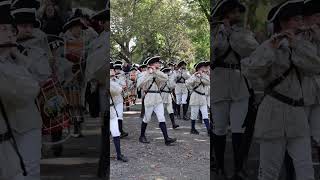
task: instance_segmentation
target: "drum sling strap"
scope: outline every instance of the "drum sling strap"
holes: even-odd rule
[[[117,110],[115,106],[115,104],[112,96],[111,95],[110,91],[107,92],[109,93],[112,104],[110,104],[111,107],[112,105],[115,110],[117,117],[119,117]],[[105,111],[105,113],[106,113],[106,112]]]
[[[182,75],[182,73],[180,77],[176,82],[179,83],[185,83],[185,79]],[[182,81],[181,82],[181,80],[182,80]]]
[[[152,91],[150,90],[152,86],[156,81],[155,82],[156,78],[154,77],[153,76],[153,81],[152,82],[148,88],[145,92],[146,92],[145,95],[146,97],[147,93],[160,93],[160,91]]]
[[[229,46],[226,52],[221,56],[216,58],[214,62],[211,65],[211,69],[213,70],[217,67],[225,68],[230,69],[239,69],[241,68],[240,64],[240,60],[241,58],[241,56],[239,60],[239,55],[233,50],[230,44],[229,38],[228,37]],[[233,52],[238,60],[239,62],[238,64],[235,64],[225,63],[223,60],[228,57],[228,55],[232,52]]]
[[[160,92],[164,92],[164,93],[171,93],[171,91],[169,90],[168,91],[164,90],[167,87],[167,81],[164,86],[160,89]],[[171,89],[169,88],[169,89]]]
[[[290,56],[289,58],[291,63],[289,68],[279,77],[271,82],[265,90],[265,94],[270,96],[286,104],[296,107],[300,107],[304,106],[304,102],[303,98],[301,98],[298,100],[296,100],[287,96],[284,95],[274,90],[274,88],[283,82],[288,76],[292,70],[295,70],[296,72],[297,77],[301,87],[301,78],[297,69],[292,62],[292,54],[290,51]]]
[[[193,88],[193,92],[195,92],[200,95],[204,96],[206,94],[201,92],[200,93],[197,89],[202,85],[204,86],[203,82],[201,81],[197,86]]]
[[[23,172],[23,175],[26,176],[27,176],[27,173],[26,168],[24,163],[23,158],[18,148],[15,137],[14,137],[10,123],[8,117],[6,113],[5,108],[0,98],[0,106],[1,112],[6,124],[8,131],[8,132],[11,137],[13,143],[12,144],[13,147],[15,151],[18,156],[20,163],[21,168]]]

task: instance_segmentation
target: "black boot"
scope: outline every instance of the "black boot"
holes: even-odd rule
[[[183,120],[188,120],[187,115],[188,108],[188,104],[183,104]]]
[[[295,175],[295,171],[293,161],[288,152],[286,150],[284,162],[285,163],[286,175],[286,180],[294,180],[296,179]]]
[[[161,122],[160,121],[159,126],[163,134],[165,140],[165,144],[167,145],[171,145],[172,143],[176,141],[176,139],[174,138],[169,138],[167,131],[167,128],[165,122]]]
[[[177,104],[176,109],[177,107],[177,118],[180,119],[181,119],[181,105]]]
[[[172,112],[170,115],[169,113],[170,121],[171,119],[173,129],[175,129],[179,127],[180,126],[175,123],[174,115]]]
[[[128,132],[127,134],[123,129],[123,120],[118,120],[119,129],[120,133],[121,133],[120,138],[123,138],[128,136]]]
[[[143,118],[145,113],[144,100],[144,96],[142,99],[142,106],[140,116],[140,118]]]
[[[144,143],[150,143],[150,141],[148,141],[145,135],[145,132],[147,127],[147,123],[143,122],[142,121],[141,128],[141,134],[139,138],[139,142]]]
[[[226,135],[220,136],[214,134],[213,136],[214,142],[213,140],[213,145],[215,153],[216,161],[216,168],[219,173],[220,174],[224,174],[225,171],[224,166],[224,157],[226,145]]]
[[[203,119],[201,111],[199,109],[199,114],[198,112],[199,116],[198,123],[202,124],[202,119]]]
[[[203,119],[204,122],[207,130],[208,136],[210,136],[211,132],[210,124],[208,119]]]
[[[120,137],[113,137],[113,139],[117,155],[117,160],[124,162],[128,162],[128,160],[125,156],[121,154],[120,141]]]
[[[233,133],[232,136],[233,153],[234,157],[234,176],[236,179],[238,172],[240,172],[242,168],[243,162],[241,162],[242,157],[241,159],[240,149],[242,140],[242,135],[244,134],[240,133]]]
[[[190,133],[193,134],[197,134],[197,135],[200,133],[196,130],[195,125],[195,120],[191,120],[191,129]]]

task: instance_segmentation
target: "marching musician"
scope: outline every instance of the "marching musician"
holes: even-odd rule
[[[234,178],[237,178],[239,169],[238,168],[240,163],[239,158],[239,152],[242,136],[244,129],[242,126],[247,114],[250,94],[249,95],[248,87],[243,76],[240,72],[240,62],[242,58],[249,56],[252,51],[254,51],[259,44],[254,38],[253,33],[243,28],[239,24],[241,21],[241,14],[245,12],[246,7],[237,0],[220,0],[213,9],[212,14],[213,18],[219,23],[214,27],[215,37],[214,35],[215,40],[212,47],[215,52],[215,60],[211,63],[214,68],[212,72],[212,90],[214,93],[211,98],[213,99],[213,114],[214,128],[213,143],[215,151],[215,155],[217,160],[217,172],[218,176],[225,177],[224,166],[224,157],[226,144],[227,130],[230,122],[232,134],[232,140],[234,159]]]
[[[168,80],[167,81],[160,84],[160,90],[164,106],[164,107],[167,111],[172,124],[172,128],[175,129],[179,127],[179,125],[175,123],[173,107],[172,100],[172,91],[176,85],[174,80],[174,76],[172,76],[170,68],[165,68],[165,67],[160,70],[164,73],[167,74],[168,78]]]
[[[30,72],[29,67],[32,66],[32,59],[20,53],[16,45],[16,37],[17,29],[13,26],[14,22],[10,14],[11,1],[0,0],[0,12],[1,16],[0,25],[0,84],[1,82],[0,94],[2,105],[4,111],[0,111],[0,172],[0,179],[9,180],[31,179],[40,180],[41,139],[41,117],[36,105],[35,100],[38,95],[40,89],[39,82],[39,78]],[[23,163],[19,164],[18,154],[21,155]],[[22,166],[26,168],[25,178],[22,173]],[[7,116],[9,124],[5,123],[5,113]],[[10,125],[9,130],[6,125]],[[17,144],[17,148],[13,146]]]
[[[68,20],[63,27],[63,31],[64,33],[60,36],[64,39],[66,48],[65,51],[65,57],[70,61],[74,63],[71,70],[73,74],[72,79],[67,82],[68,85],[66,89],[67,94],[68,94],[71,107],[71,113],[73,118],[74,124],[74,132],[73,136],[78,138],[79,137],[83,137],[82,130],[82,124],[84,121],[84,116],[85,94],[85,85],[84,80],[86,77],[84,76],[85,68],[86,53],[88,48],[87,43],[88,42],[84,42],[85,38],[83,36],[83,31],[87,28],[82,21],[80,17],[72,16]],[[68,47],[70,42],[75,43],[80,43],[75,45],[79,47],[72,47],[73,53],[71,50],[69,51]]]
[[[209,135],[210,130],[210,126],[208,116],[207,98],[206,95],[205,90],[206,92],[206,86],[210,86],[210,78],[206,72],[206,67],[208,64],[208,62],[200,61],[202,62],[196,63],[194,67],[196,71],[186,82],[186,86],[187,86],[191,93],[190,101],[191,113],[191,129],[190,133],[193,134],[199,134],[195,127],[195,123],[198,118],[199,109],[200,110],[202,115],[202,119],[204,122],[207,129]]]
[[[140,67],[141,71],[140,69],[141,73],[138,75],[137,80],[144,74],[141,72],[144,72],[148,70],[147,61],[148,61],[150,57],[146,58],[143,62],[143,63]],[[140,116],[140,118],[143,118],[145,113],[144,101],[144,97],[145,93],[141,87],[136,87],[141,90],[142,100],[142,106]]]
[[[40,23],[38,19],[37,21],[35,7],[30,6],[27,1],[19,0],[14,4],[12,6],[12,15],[17,26],[18,33],[17,36],[17,42],[21,45],[20,52],[29,57],[33,66],[29,66],[29,70],[38,78],[39,83],[40,83],[48,79],[51,74],[51,70],[49,64],[49,57],[47,52],[31,43],[29,43],[33,38],[33,30],[40,27]]]
[[[36,21],[34,25],[30,24],[29,25],[18,22],[17,26],[18,26],[19,31],[21,30],[20,34],[18,37],[18,42],[24,46],[29,47],[36,47],[42,49],[50,58],[51,56],[51,52],[48,43],[47,35],[40,29],[41,27],[41,21],[37,18],[38,16],[38,11],[40,7],[40,1],[38,0],[15,0],[17,1],[13,1],[12,6],[13,9],[18,9],[22,10],[22,8],[27,8],[28,10],[26,11],[34,11],[34,12],[36,16]],[[20,20],[24,21],[23,16],[22,17],[20,16],[18,21]],[[12,12],[15,13],[15,11]],[[18,15],[19,17],[19,12]]]
[[[177,65],[178,70],[176,71],[175,76],[175,80],[176,84],[175,91],[177,107],[178,118],[180,118],[181,112],[180,114],[181,104],[183,107],[183,120],[187,120],[187,116],[186,116],[188,109],[187,98],[188,100],[188,90],[186,86],[185,81],[190,78],[190,74],[186,68],[187,63],[184,61],[180,61]]]
[[[119,130],[119,112],[117,108],[116,109],[115,99],[120,96],[121,96],[122,89],[122,85],[117,82],[118,81],[111,80],[110,83],[110,130],[112,137],[113,135],[113,140],[115,147],[117,155],[117,160],[124,162],[126,162],[129,160],[121,153],[120,142],[121,133]],[[114,79],[116,75],[114,69],[113,63],[111,63],[110,66],[110,75],[111,79]]]
[[[114,64],[115,77],[111,79],[111,80],[116,82],[121,85],[123,89],[122,92],[122,93],[115,97],[114,98],[115,107],[118,113],[118,119],[119,129],[121,134],[120,138],[127,137],[128,135],[128,133],[123,130],[123,121],[124,99],[123,94],[128,88],[127,83],[127,79],[125,74],[122,70],[122,62],[120,61],[115,61]]]
[[[309,76],[307,74],[303,77],[302,82],[304,100],[306,107],[307,116],[310,124],[311,131],[311,135],[316,144],[318,153],[318,157],[320,158],[320,123],[319,119],[320,115],[320,75]],[[318,56],[320,56],[320,2],[316,0],[306,0],[304,6],[304,22],[307,30],[303,33],[304,39],[309,41],[316,47],[318,52]]]
[[[302,74],[307,74],[311,75],[320,73],[320,58],[316,48],[311,42],[303,39],[297,34],[300,28],[303,27],[303,12],[304,2],[291,0],[279,4],[270,10],[268,16],[268,21],[272,27],[273,35],[270,39],[266,41],[252,53],[250,57],[241,61],[243,72],[252,82],[256,79],[262,80],[265,90],[265,95],[259,107],[255,127],[254,136],[259,140],[260,146],[260,167],[259,180],[266,180],[277,179],[280,173],[286,151],[292,157],[297,180],[315,180],[312,160],[310,136],[310,129],[305,111],[305,107],[303,89],[301,81]]]
[[[166,145],[170,145],[177,140],[168,136],[167,129],[165,121],[164,110],[162,98],[160,92],[160,84],[164,82],[168,81],[168,76],[160,71],[160,56],[154,56],[156,57],[149,58],[147,62],[148,67],[147,71],[143,72],[140,78],[138,78],[137,87],[141,87],[145,92],[144,101],[145,114],[141,126],[141,134],[138,140],[142,143],[151,143],[146,139],[145,133],[147,126],[148,122],[150,122],[152,113],[155,112],[156,115],[159,122],[159,126],[163,134]]]

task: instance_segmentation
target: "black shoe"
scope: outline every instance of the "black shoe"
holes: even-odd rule
[[[176,142],[177,139],[175,138],[168,138],[165,140],[165,144],[168,146],[175,142]]]
[[[150,142],[150,140],[149,142],[145,136],[142,137],[139,137],[139,142],[149,144]]]
[[[128,136],[128,133],[127,133],[123,131],[124,132],[121,132],[120,138],[123,138]]]
[[[175,124],[171,126],[174,128],[172,129],[175,129],[181,126],[178,126],[180,125]]]
[[[124,162],[128,162],[128,158],[123,155],[121,155],[117,157],[117,160],[120,161]]]
[[[193,134],[197,134],[198,136],[199,132],[195,129],[191,129],[190,133]]]

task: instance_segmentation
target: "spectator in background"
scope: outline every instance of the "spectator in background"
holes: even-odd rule
[[[57,9],[55,9],[54,5],[50,4],[48,4],[45,8],[41,19],[42,23],[41,29],[47,34],[49,34],[59,36],[63,29],[63,21],[59,14],[58,13]]]

